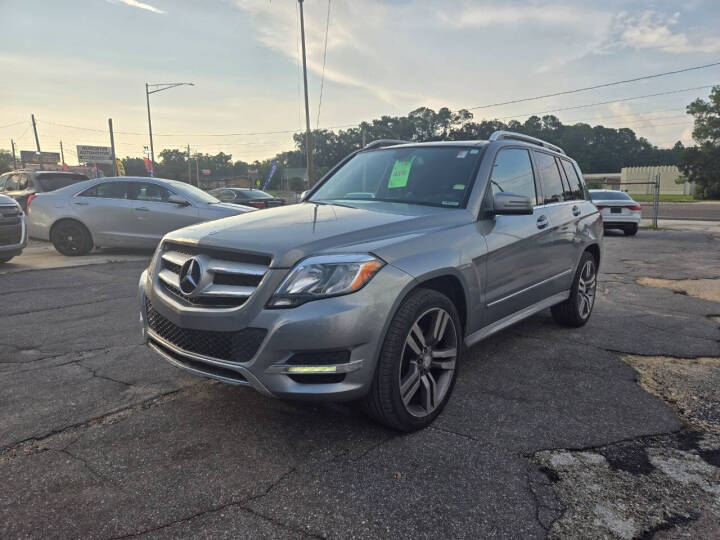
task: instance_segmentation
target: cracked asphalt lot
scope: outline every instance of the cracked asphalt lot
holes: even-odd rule
[[[716,390],[720,385],[720,304],[658,283],[720,279],[719,239],[704,231],[641,231],[636,238],[607,235],[595,311],[587,327],[573,330],[557,327],[544,312],[468,350],[451,402],[432,428],[409,435],[395,433],[369,421],[352,406],[293,403],[267,399],[252,391],[191,377],[162,361],[140,344],[135,289],[143,260],[0,274],[0,538],[73,538],[230,538],[374,537],[555,538],[716,538],[720,527],[720,456]],[[640,278],[653,278],[653,286],[641,285]]]

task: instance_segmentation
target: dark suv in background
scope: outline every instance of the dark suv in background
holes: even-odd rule
[[[59,171],[27,171],[19,170],[6,173],[0,177],[0,192],[16,200],[21,206],[24,211],[27,211],[28,201],[32,199],[37,193],[48,192],[88,179],[86,175],[78,173]]]

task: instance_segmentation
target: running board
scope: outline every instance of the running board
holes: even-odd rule
[[[465,345],[469,347],[490,336],[524,319],[552,306],[562,302],[568,299],[570,295],[570,291],[565,291],[547,298],[482,328],[465,337]]]

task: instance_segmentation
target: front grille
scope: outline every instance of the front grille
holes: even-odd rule
[[[159,271],[158,276],[163,288],[184,304],[211,308],[241,306],[247,301],[261,282],[271,262],[270,257],[253,253],[244,253],[182,244],[175,242],[166,242],[162,247],[158,265]],[[202,285],[193,295],[186,295],[180,289],[180,275],[183,265],[192,257],[200,261],[204,273],[201,279]]]
[[[182,350],[217,359],[235,362],[247,362],[255,355],[268,330],[257,328],[246,328],[242,330],[233,332],[210,331],[182,328],[176,325],[163,316],[154,309],[150,300],[146,298],[146,315],[149,328],[163,339]]]
[[[0,221],[0,246],[13,246],[20,243],[22,240],[22,227],[19,218],[17,224],[6,225]]]

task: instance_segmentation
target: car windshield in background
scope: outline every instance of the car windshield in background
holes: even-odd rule
[[[591,200],[631,200],[631,197],[625,193],[617,191],[608,191],[594,192],[590,191]]]
[[[327,180],[310,198],[311,202],[359,200],[384,201],[458,208],[464,207],[467,195],[471,189],[476,167],[485,148],[474,146],[428,146],[420,147],[393,148],[363,152],[355,156]]]
[[[64,174],[60,175],[42,174],[37,177],[36,181],[44,192],[52,191],[83,181],[88,180],[87,176],[80,174]]]
[[[194,186],[187,184],[173,181],[169,183],[174,187],[180,188],[177,190],[180,191],[195,202],[206,203],[216,203],[221,202],[216,197]]]

